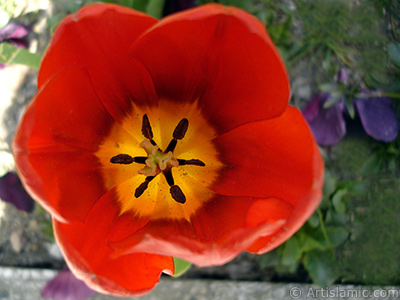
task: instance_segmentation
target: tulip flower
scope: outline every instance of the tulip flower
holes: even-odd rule
[[[41,64],[38,80],[38,93],[26,110],[16,134],[13,150],[17,166],[27,190],[53,216],[55,237],[71,271],[91,288],[99,292],[123,296],[142,294],[152,290],[162,272],[169,274],[174,272],[173,257],[179,257],[200,266],[220,265],[231,260],[244,251],[261,254],[277,247],[295,233],[315,210],[321,199],[323,164],[317,145],[302,114],[295,108],[288,106],[289,84],[285,67],[263,24],[247,13],[237,8],[211,4],[173,14],[159,21],[137,11],[110,4],[92,4],[65,18],[57,28]]]

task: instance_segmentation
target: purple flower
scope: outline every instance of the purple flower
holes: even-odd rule
[[[84,282],[77,279],[69,269],[63,269],[51,280],[47,282],[45,286],[41,292],[41,296],[45,298],[49,298],[57,300],[84,300],[90,298],[94,293]]]
[[[390,142],[396,139],[399,129],[399,123],[393,108],[392,102],[389,98],[383,97],[371,97],[372,91],[359,96],[353,101],[360,117],[363,126],[367,134],[377,140],[385,142]]]
[[[345,69],[343,68],[341,68],[338,73],[337,76],[336,81],[340,83],[348,84],[349,78],[349,77]]]
[[[310,126],[318,144],[325,146],[330,146],[335,144],[343,138],[346,132],[345,121],[343,115],[343,111],[345,106],[343,99],[328,108],[324,108],[324,104],[330,99],[330,94],[325,92],[313,97],[307,106],[302,110],[303,114]]]
[[[29,46],[29,42],[25,38],[31,30],[31,26],[27,26],[12,22],[11,22],[6,25],[0,29],[0,43],[3,42],[7,42],[16,46],[20,48],[26,48]],[[0,69],[1,69],[5,66],[2,64],[0,64]]]
[[[27,48],[29,45],[28,41],[24,39],[28,34],[31,29],[31,27],[12,22],[10,22],[2,28],[0,30],[0,42],[4,42],[5,41],[22,48]]]
[[[345,94],[338,96],[338,91],[323,92],[314,96],[306,106],[302,110],[304,116],[309,124],[314,135],[318,143],[323,146],[332,146],[341,140],[346,133],[346,126],[344,116],[347,111],[345,103]],[[378,141],[390,142],[396,139],[399,129],[399,123],[393,108],[392,101],[388,98],[380,96],[376,91],[363,91],[352,99],[352,104],[360,119],[366,133]],[[339,84],[347,83],[348,76],[344,69],[341,69],[337,76]]]
[[[9,172],[0,178],[0,197],[3,201],[14,204],[18,209],[27,212],[32,212],[34,207],[34,201],[27,193],[23,188],[19,178],[17,174],[13,172]]]

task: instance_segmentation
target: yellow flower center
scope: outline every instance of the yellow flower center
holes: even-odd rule
[[[116,192],[121,209],[121,213],[130,212],[139,217],[151,215],[152,219],[188,219],[207,201],[212,198],[214,194],[208,187],[216,180],[218,172],[222,165],[218,157],[218,153],[211,141],[216,135],[214,128],[206,121],[198,107],[196,102],[183,105],[172,101],[162,100],[157,107],[142,107],[134,106],[132,112],[127,115],[121,123],[116,123],[96,154],[101,163],[104,182],[107,189]]]

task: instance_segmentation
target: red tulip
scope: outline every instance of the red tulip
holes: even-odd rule
[[[298,230],[319,204],[321,193],[323,165],[315,140],[300,112],[288,105],[289,85],[284,65],[261,22],[242,10],[211,4],[172,15],[159,21],[136,11],[110,4],[95,4],[86,7],[62,21],[55,33],[41,65],[38,82],[39,92],[28,108],[21,122],[14,143],[14,155],[25,186],[35,198],[53,215],[55,235],[71,270],[94,290],[119,295],[138,295],[151,290],[157,282],[161,272],[174,273],[172,255],[202,266],[219,265],[232,259],[244,250],[261,254],[280,245]]]

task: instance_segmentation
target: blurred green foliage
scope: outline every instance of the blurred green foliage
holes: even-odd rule
[[[301,273],[301,265],[306,269],[310,277],[311,281],[321,286],[326,286],[336,282],[345,282],[380,285],[396,285],[400,283],[400,238],[399,229],[400,196],[399,139],[389,144],[375,141],[367,137],[349,136],[330,150],[326,163],[325,183],[322,202],[317,211],[295,235],[277,249],[258,258],[260,266],[266,268],[274,268],[278,273],[285,274]]]
[[[62,18],[64,18],[66,14],[75,12],[79,10],[82,6],[93,3],[99,2],[110,3],[114,3],[140,11],[141,11],[155,18],[160,19],[162,16],[165,0],[108,0],[98,1],[94,0],[72,1],[52,0],[56,7],[62,8],[59,13],[54,15],[48,20],[50,27],[54,29],[54,28]]]
[[[0,63],[5,64],[20,64],[28,66],[33,68],[38,69],[40,64],[41,56],[30,52],[28,50],[17,47],[8,43],[0,43]]]
[[[175,272],[173,276],[174,277],[179,277],[189,270],[192,265],[191,263],[180,258],[175,257],[173,258],[174,262]]]

